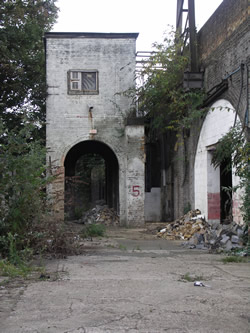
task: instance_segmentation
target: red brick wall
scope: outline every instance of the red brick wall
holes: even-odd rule
[[[208,220],[220,220],[220,193],[208,193],[207,197],[208,201]]]

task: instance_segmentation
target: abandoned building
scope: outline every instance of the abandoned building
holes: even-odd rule
[[[81,165],[89,170],[90,188],[87,195],[92,203],[102,199],[119,214],[121,226],[141,226],[146,221],[170,221],[180,216],[189,208],[199,208],[210,223],[219,222],[225,219],[227,214],[223,209],[226,199],[222,190],[222,186],[234,186],[239,182],[233,170],[224,175],[219,168],[215,169],[211,164],[211,157],[218,141],[238,119],[249,137],[249,85],[250,81],[249,72],[250,59],[249,48],[250,33],[249,28],[248,0],[224,0],[207,22],[196,35],[197,47],[194,67],[189,74],[186,84],[191,87],[192,72],[198,73],[202,79],[202,84],[207,94],[205,105],[209,110],[205,116],[194,124],[185,139],[184,145],[179,147],[177,151],[169,151],[169,144],[172,134],[168,133],[158,138],[157,142],[145,144],[144,122],[142,118],[136,118],[130,96],[123,93],[135,86],[134,75],[136,60],[136,39],[139,34],[76,33],[49,33],[45,34],[48,91],[47,106],[47,164],[58,174],[49,192],[55,197],[55,209],[60,216],[69,215],[83,204],[86,194],[75,191],[76,184],[81,185]],[[232,199],[232,214],[235,221],[241,224],[240,200],[241,192],[235,192]],[[182,12],[183,0],[178,1],[177,14]]]
[[[70,214],[83,204],[78,199],[82,196],[80,191],[76,191],[76,184],[82,184],[77,169],[81,165],[86,166],[86,160],[92,160],[91,174],[87,181],[92,182],[89,201],[93,204],[95,200],[103,200],[120,214],[120,225],[144,225],[144,124],[127,122],[127,116],[131,111],[131,100],[123,93],[135,86],[134,77],[137,34],[77,33],[47,33],[45,37],[46,43],[47,83],[48,87],[47,110],[47,131],[48,165],[55,170],[58,176],[51,186],[50,192],[55,200],[55,210],[62,217],[66,214]],[[103,174],[102,179],[96,179],[95,174]]]
[[[159,137],[157,141],[146,146],[148,168],[151,173],[146,172],[146,199],[149,191],[154,192],[154,198],[160,208],[154,211],[154,219],[166,221],[171,221],[181,216],[189,209],[200,209],[209,223],[216,223],[225,221],[228,214],[232,214],[233,220],[239,223],[243,222],[240,208],[241,204],[241,190],[233,193],[231,204],[225,212],[225,208],[228,198],[222,188],[236,186],[240,180],[234,175],[234,170],[223,173],[223,166],[215,169],[211,163],[212,154],[218,141],[233,125],[235,120],[239,120],[249,141],[249,70],[250,60],[249,43],[250,39],[248,5],[248,0],[224,0],[214,13],[197,34],[195,42],[197,46],[195,57],[194,69],[190,68],[190,72],[185,74],[188,79],[185,83],[186,87],[197,87],[197,77],[203,77],[202,83],[207,95],[204,106],[209,110],[199,121],[195,121],[192,127],[186,133],[184,144],[179,146],[178,151],[170,150],[169,146],[173,138],[173,134],[169,132]],[[177,19],[181,17],[181,11],[183,7],[183,0],[177,0]],[[157,170],[162,170],[158,174]]]

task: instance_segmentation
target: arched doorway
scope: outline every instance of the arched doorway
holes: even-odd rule
[[[73,219],[78,217],[78,215],[91,208],[99,201],[103,201],[111,208],[115,209],[119,214],[119,167],[117,158],[113,151],[105,144],[99,141],[88,140],[79,143],[72,147],[67,154],[64,162],[65,172],[65,190],[64,203],[66,218],[69,219]]]
[[[234,123],[235,117],[235,112],[233,106],[227,101],[222,99],[213,104],[204,121],[200,134],[195,157],[194,173],[195,179],[195,208],[200,209],[205,216],[209,223],[225,222],[231,215],[236,222],[241,222],[241,215],[239,209],[239,193],[237,192],[233,193],[225,192],[224,189],[229,188],[238,184],[239,180],[234,174],[233,170],[226,170],[225,166],[222,165],[216,169],[211,163],[214,149],[216,149],[216,145],[220,138],[227,133]],[[227,160],[224,165],[228,165]]]

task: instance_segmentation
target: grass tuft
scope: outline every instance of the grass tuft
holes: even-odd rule
[[[222,257],[222,261],[224,264],[231,263],[246,263],[250,260],[248,258],[239,256],[228,256],[223,258]]]
[[[91,224],[82,230],[81,235],[82,238],[95,237],[101,237],[105,236],[106,229],[104,225],[100,224]]]
[[[181,276],[181,281],[189,282],[193,282],[198,281],[205,280],[204,276],[200,275],[202,276],[197,275],[193,276],[190,275],[190,273],[186,273],[186,274]]]
[[[5,260],[1,260],[0,263],[0,275],[9,277],[14,278],[19,276],[26,277],[31,273],[32,269],[31,267],[24,263],[17,265],[15,265]]]

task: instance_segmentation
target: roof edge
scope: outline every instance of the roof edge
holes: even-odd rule
[[[88,32],[46,32],[44,35],[45,38],[94,38],[113,39],[126,39],[130,38],[137,39],[139,33],[106,33]]]

